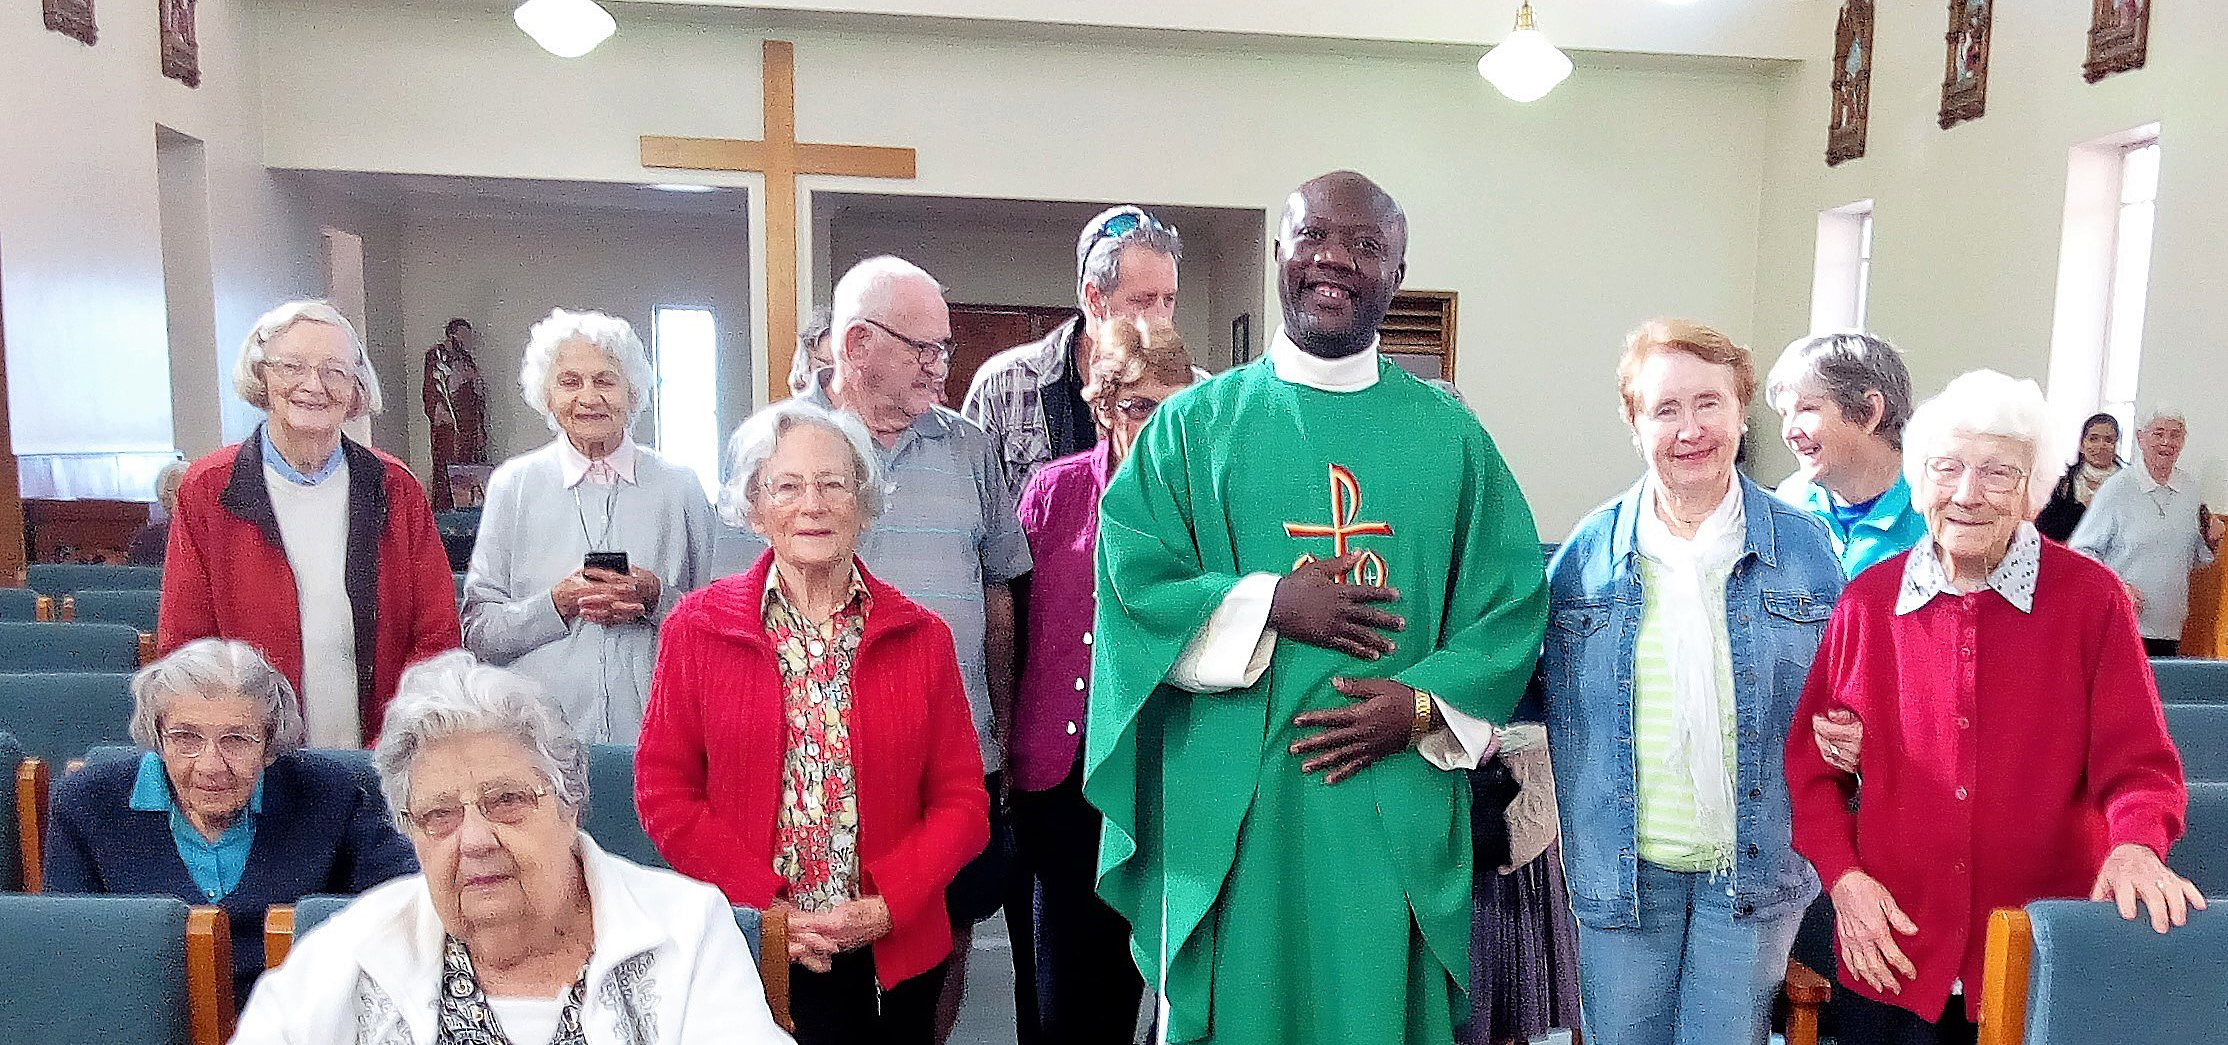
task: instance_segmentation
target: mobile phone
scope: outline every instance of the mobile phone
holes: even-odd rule
[[[630,573],[630,569],[628,553],[624,551],[588,551],[584,556],[583,569],[600,569],[624,576]]]

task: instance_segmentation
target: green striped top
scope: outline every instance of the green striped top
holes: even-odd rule
[[[1717,869],[1731,853],[1719,853],[1704,841],[1698,824],[1695,789],[1688,774],[1667,764],[1674,733],[1674,697],[1670,660],[1669,614],[1676,610],[1657,594],[1665,586],[1666,570],[1646,556],[1639,557],[1644,597],[1634,663],[1634,717],[1637,777],[1637,846],[1639,858],[1672,871],[1701,872]],[[1717,671],[1722,694],[1726,771],[1730,777],[1737,770],[1736,712],[1725,614],[1721,611],[1709,614],[1718,652]],[[1731,563],[1710,573],[1705,587],[1710,606],[1723,607]]]

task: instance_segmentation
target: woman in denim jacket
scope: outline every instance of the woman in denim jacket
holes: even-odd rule
[[[1738,1045],[1765,1041],[1770,1010],[1803,911],[1819,890],[1813,870],[1793,851],[1782,751],[1806,675],[1843,580],[1823,524],[1735,472],[1735,460],[1757,377],[1748,353],[1715,330],[1685,321],[1658,320],[1632,332],[1617,370],[1623,411],[1649,472],[1629,491],[1581,521],[1549,566],[1551,610],[1542,666],[1546,716],[1560,802],[1567,875],[1579,928],[1584,1039],[1591,1045]]]

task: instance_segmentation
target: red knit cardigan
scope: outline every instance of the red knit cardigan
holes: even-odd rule
[[[164,655],[192,640],[209,637],[242,640],[254,646],[300,690],[303,655],[297,589],[265,483],[259,432],[194,463],[183,479],[168,537],[157,638]],[[425,493],[413,475],[395,458],[343,438],[342,449],[348,466],[349,498],[345,583],[354,622],[359,705],[365,746],[374,744],[402,670],[412,662],[462,645],[454,582]]]
[[[763,621],[763,599],[773,556],[768,552],[744,575],[724,579],[681,599],[661,628],[657,661],[637,750],[635,802],[649,837],[676,871],[720,887],[731,903],[763,909],[786,896],[787,883],[772,870],[786,740],[783,682]],[[885,988],[928,971],[950,954],[952,942],[943,893],[960,869],[983,850],[989,838],[984,773],[949,629],[940,619],[858,566],[872,602],[852,668],[850,728],[858,794],[862,892],[884,898],[893,928],[872,946],[878,977]]]

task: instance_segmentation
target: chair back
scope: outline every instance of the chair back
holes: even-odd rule
[[[49,623],[0,621],[0,672],[132,672],[141,666],[140,631],[129,625],[106,623]]]
[[[42,601],[47,597],[30,588],[0,588],[0,620],[15,621],[35,621],[44,619],[40,614]]]
[[[228,920],[217,907],[192,908],[172,897],[0,895],[0,981],[10,985],[0,1006],[0,1041],[64,1045],[109,1045],[118,1041],[149,1045],[221,1045],[230,1036],[232,1010]]]
[[[32,564],[26,567],[26,584],[31,589],[56,597],[90,589],[160,589],[162,585],[162,568],[158,566],[139,566],[96,564]]]
[[[2208,896],[2228,896],[2228,782],[2213,781],[2188,783],[2188,811],[2184,837],[2172,848],[2167,861],[2171,868],[2189,880]]]
[[[787,915],[781,910],[765,913],[753,908],[738,905],[732,908],[736,922],[758,963],[760,976],[770,1011],[776,1023],[785,1031],[793,1033],[795,1029],[789,1006],[789,982],[790,962],[787,956]]]
[[[649,867],[666,868],[670,866],[658,853],[643,828],[634,800],[634,746],[595,744],[590,746],[590,795],[581,826],[606,852]]]
[[[2034,902],[2024,910],[2000,910],[1991,915],[1983,997],[1982,1045],[2093,1045],[2100,1042],[2189,1042],[2213,1040],[2228,1018],[2228,910],[2190,911],[2188,924],[2160,935],[2151,929],[2146,913],[2133,922],[2122,920],[2113,904],[2059,900]]]
[[[127,728],[132,708],[128,674],[120,671],[92,673],[0,673],[0,727],[13,732],[27,753],[58,766],[98,743],[128,743]],[[64,628],[66,624],[29,625],[38,628]]]
[[[2168,704],[2186,704],[2199,703],[2228,704],[2228,661],[2181,658],[2152,659],[2151,665],[2162,700]]]
[[[2228,781],[2228,703],[2216,704],[2168,704],[2164,709],[2168,732],[2182,758],[2185,778],[2190,781]]]
[[[23,827],[19,815],[18,790],[25,784],[19,778],[26,757],[20,744],[12,734],[0,731],[0,773],[4,773],[4,780],[0,780],[0,789],[4,789],[6,800],[4,815],[0,815],[0,892],[19,892],[23,890]]]
[[[126,624],[143,633],[153,633],[157,627],[162,592],[158,589],[87,589],[65,597],[62,616],[65,622]]]

